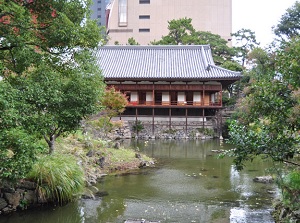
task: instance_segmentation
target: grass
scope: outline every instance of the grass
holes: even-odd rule
[[[65,203],[73,199],[75,195],[80,193],[83,189],[85,184],[84,179],[84,172],[82,168],[78,165],[75,158],[69,155],[57,154],[52,155],[48,155],[41,158],[34,164],[33,168],[29,174],[28,178],[36,182],[38,186],[38,191],[40,196],[43,200],[48,201],[57,202],[61,204]]]

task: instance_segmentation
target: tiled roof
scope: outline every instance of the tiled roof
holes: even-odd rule
[[[214,64],[209,45],[191,45],[169,46],[103,46],[98,48],[95,54],[99,66],[105,79],[116,80],[124,79],[129,80],[207,80],[211,79],[216,80],[235,80],[241,78],[241,73],[232,71],[219,67]]]

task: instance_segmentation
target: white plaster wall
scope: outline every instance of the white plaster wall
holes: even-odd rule
[[[185,92],[178,92],[178,102],[185,102],[186,101],[185,98]]]
[[[146,92],[146,101],[148,102],[152,102],[153,100],[153,96],[152,92]]]
[[[130,99],[130,101],[134,101],[132,102],[138,101],[138,93],[136,92],[131,92]]]
[[[193,95],[193,102],[201,102],[201,92],[194,92]]]
[[[162,92],[162,102],[170,102],[170,97],[169,92]]]

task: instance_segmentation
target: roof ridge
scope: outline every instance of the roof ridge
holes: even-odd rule
[[[202,49],[208,50],[210,49],[210,45],[105,45],[103,46],[99,46],[98,49],[136,49],[174,49]]]
[[[237,71],[233,71],[222,67],[210,64],[207,66],[211,67],[222,70],[237,74],[241,75],[241,72]]]

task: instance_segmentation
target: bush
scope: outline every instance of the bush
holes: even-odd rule
[[[205,128],[197,128],[198,132],[203,134],[207,136],[214,136],[215,134],[213,129]]]
[[[285,206],[290,208],[292,210],[296,210],[300,208],[300,171],[294,170],[286,175],[283,179],[282,184],[280,185],[282,189],[283,202]]]
[[[0,130],[0,164],[1,162],[0,171],[0,178],[10,181],[15,181],[24,178],[27,173],[31,170],[33,164],[36,160],[36,154],[42,150],[42,148],[37,139],[33,136],[29,134],[21,128],[13,128],[6,130]]]
[[[139,120],[137,121],[136,121],[135,125],[132,126],[132,129],[133,131],[138,133],[144,129],[144,127],[141,121]]]
[[[41,197],[48,201],[57,202],[61,204],[65,203],[73,199],[75,195],[82,191],[84,187],[84,172],[80,166],[76,162],[73,157],[66,155],[59,154],[55,155],[49,155],[39,159],[33,167],[32,171],[29,173],[28,178],[36,182],[38,186],[38,191]]]

